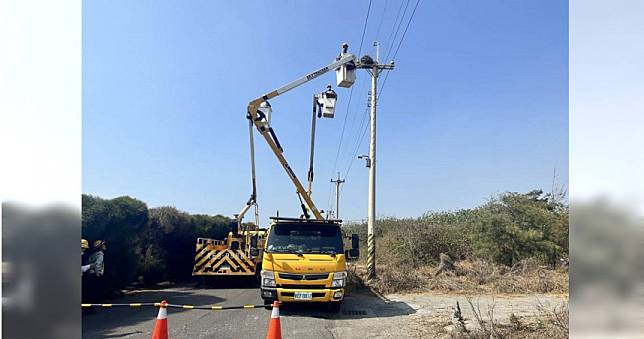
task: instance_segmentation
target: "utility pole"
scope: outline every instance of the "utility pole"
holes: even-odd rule
[[[337,180],[331,179],[331,182],[336,184],[336,203],[335,218],[337,219],[341,218],[339,216],[339,202],[340,186],[343,182],[344,184],[346,180],[340,179],[340,174],[338,171],[338,175]]]
[[[373,45],[376,49],[376,61],[365,55],[361,60],[360,68],[366,69],[370,74],[372,79],[371,94],[370,129],[370,144],[368,161],[369,175],[368,204],[368,240],[367,238],[368,251],[367,266],[368,280],[372,280],[376,275],[375,239],[374,233],[376,213],[375,209],[376,203],[376,123],[377,97],[377,81],[379,73],[385,70],[391,70],[395,67],[393,60],[388,64],[379,64],[379,44],[376,40]]]

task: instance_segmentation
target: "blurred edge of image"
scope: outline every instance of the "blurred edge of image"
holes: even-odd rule
[[[80,314],[80,255],[79,244],[80,216],[77,209],[68,206],[53,204],[47,207],[32,207],[18,203],[2,202],[2,209],[2,336],[6,338],[75,338],[80,336],[79,324]]]
[[[81,338],[80,282],[81,277],[79,240],[80,236],[81,154],[81,4],[80,0],[55,2],[10,0],[0,2],[0,120],[0,215],[2,242],[2,338]]]
[[[644,330],[644,218],[644,181],[641,174],[644,163],[641,147],[644,143],[641,127],[644,123],[641,100],[644,89],[642,74],[644,55],[641,14],[644,10],[644,3],[640,1],[624,0],[610,2],[570,0],[569,37],[570,163],[570,254],[570,336],[574,338],[605,337],[640,337]]]

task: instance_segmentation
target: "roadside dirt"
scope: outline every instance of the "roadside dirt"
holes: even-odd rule
[[[519,295],[459,295],[434,293],[392,294],[385,296],[392,302],[402,302],[413,308],[416,312],[407,316],[403,319],[404,323],[391,325],[406,328],[410,338],[450,338],[455,335],[458,325],[454,315],[458,304],[460,308],[464,324],[468,331],[473,331],[480,328],[468,299],[470,300],[478,314],[482,315],[484,320],[489,321],[491,317],[494,322],[506,326],[524,326],[535,322],[538,318],[543,316],[542,311],[551,311],[568,303],[568,295],[541,294]]]

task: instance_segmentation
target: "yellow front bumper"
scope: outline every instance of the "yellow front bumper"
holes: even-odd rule
[[[341,301],[344,297],[344,288],[332,289],[313,290],[299,289],[277,288],[276,291],[278,300],[286,302],[318,302]],[[312,299],[308,299],[304,300],[300,299],[294,299],[295,292],[308,292],[312,293]]]

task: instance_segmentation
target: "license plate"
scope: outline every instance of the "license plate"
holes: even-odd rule
[[[294,299],[301,300],[311,300],[312,298],[312,292],[294,292]]]

